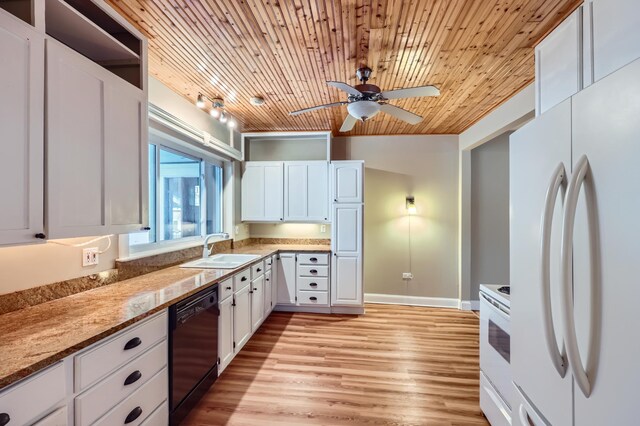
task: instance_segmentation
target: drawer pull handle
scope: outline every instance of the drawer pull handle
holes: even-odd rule
[[[318,298],[313,296],[309,298],[311,301],[316,301],[317,299]]]
[[[317,287],[318,284],[316,283],[310,283],[309,286],[313,287]]]
[[[133,349],[137,347],[142,344],[142,340],[140,338],[136,337],[127,342],[124,347],[124,350],[128,350]]]
[[[226,290],[230,290],[233,288],[231,286],[227,286],[226,289]]]
[[[241,279],[242,282],[246,281],[247,279],[246,275],[245,277],[244,275]]]
[[[316,274],[319,272],[315,269],[311,269],[310,272],[312,274]]]
[[[125,420],[124,424],[128,424],[133,422],[137,419],[139,418],[143,411],[139,405],[138,407],[134,408],[127,416]]]
[[[142,373],[138,370],[136,370],[128,376],[125,380],[124,385],[126,386],[132,384],[136,382],[142,377]]]
[[[248,292],[251,294],[252,294],[255,292],[252,290]]]
[[[319,260],[315,257],[313,257],[309,259],[311,260],[309,261],[313,262],[317,262]]]
[[[263,270],[261,268],[257,268],[256,270],[257,272],[261,272]]]
[[[0,426],[4,426],[8,424],[9,423],[11,419],[8,413],[0,413]]]

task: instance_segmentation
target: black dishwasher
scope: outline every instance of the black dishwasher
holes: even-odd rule
[[[218,375],[218,319],[219,315],[218,300],[218,289],[217,284],[184,300],[170,307],[169,313],[170,343],[170,396],[170,425],[177,425],[181,422],[215,381]]]

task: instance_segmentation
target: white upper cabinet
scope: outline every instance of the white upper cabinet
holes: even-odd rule
[[[103,184],[105,177],[105,81],[106,73],[102,68],[65,47],[51,40],[47,40],[47,160],[47,233],[49,238],[62,238],[106,234],[107,224],[105,216],[106,198],[106,189]]]
[[[242,221],[251,221],[279,222],[284,220],[283,208],[284,204],[283,194],[284,162],[245,162],[245,169],[242,179]]]
[[[536,74],[536,109],[538,116],[564,100],[581,90],[583,69],[582,56],[582,6],[575,11],[541,42],[535,48]]]
[[[144,92],[123,81],[100,66],[53,40],[47,40],[47,179],[48,185],[47,210],[47,233],[49,238],[62,238],[126,232],[140,229],[145,223],[147,216],[147,177],[146,96]]]
[[[640,57],[640,2],[636,0],[593,0],[586,6],[592,6],[593,69],[594,79],[596,81]]]
[[[332,195],[334,203],[359,203],[363,202],[363,173],[364,163],[361,161],[335,161],[331,163],[332,177]]]
[[[44,68],[44,37],[28,26],[0,10],[0,50],[4,59],[0,61],[0,146],[0,191],[3,200],[0,212],[0,244],[17,244],[38,241],[35,236],[44,232],[43,208],[44,192],[43,128],[44,124],[44,80],[41,73]]]
[[[312,222],[326,222],[328,218],[328,163],[324,161],[312,161],[308,162],[285,162],[284,185],[285,189],[284,196],[284,221]]]

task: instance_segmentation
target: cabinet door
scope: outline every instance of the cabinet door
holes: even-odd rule
[[[242,179],[242,221],[261,221],[278,222],[283,220],[284,200],[283,196],[284,186],[284,164],[281,162],[245,162],[245,169]]]
[[[107,229],[105,214],[106,193],[105,183],[105,71],[101,67],[54,41],[47,40],[47,102],[46,106],[47,122],[47,232],[49,238],[61,238],[105,234]]]
[[[221,373],[231,361],[234,355],[233,345],[234,337],[234,316],[233,297],[227,297],[226,299],[219,303],[220,314],[219,321],[219,339],[218,346],[220,362],[219,369],[219,373]]]
[[[296,303],[296,255],[293,253],[283,253],[279,255],[277,285],[277,303],[289,305]]]
[[[44,155],[43,113],[44,95],[44,38],[34,30],[4,13],[0,13],[0,48],[3,58],[0,62],[0,134],[2,138],[0,145],[0,192],[2,196],[2,207],[0,211],[0,244],[24,243],[37,241],[34,235],[44,232],[43,206],[44,200]]]
[[[310,162],[285,162],[285,192],[284,196],[285,204],[285,221],[320,222],[328,221],[328,163],[321,161],[314,161]]]
[[[536,108],[538,116],[579,91],[582,87],[582,7],[575,11],[541,42],[535,48],[536,72]]]
[[[271,293],[272,291],[271,297],[272,305],[270,309],[272,311],[275,306],[278,302],[278,284],[279,280],[278,278],[280,273],[278,265],[279,261],[278,255],[273,255],[272,259],[271,282]]]
[[[331,293],[332,305],[363,306],[362,260],[362,256],[344,256],[334,255],[332,263]]]
[[[256,279],[252,281],[251,286],[251,312],[252,332],[255,332],[260,326],[264,318],[264,275],[262,275]]]
[[[592,23],[594,80],[596,81],[640,57],[640,3],[636,0],[592,0]]]
[[[265,320],[270,313],[272,309],[273,303],[273,298],[272,285],[273,287],[272,278],[272,270],[270,270],[265,273],[264,278],[264,316]]]
[[[105,138],[106,148],[106,180],[108,196],[107,222],[109,226],[109,233],[125,233],[139,230],[148,223],[148,170],[147,105],[145,93],[125,82],[118,81],[119,77],[113,77],[107,89]]]
[[[235,303],[233,316],[234,322],[234,347],[235,353],[238,353],[251,336],[252,329],[251,314],[251,295],[249,292],[252,286],[246,286],[234,294],[234,303]]]
[[[345,161],[336,161],[331,163],[332,167],[332,193],[334,202],[339,203],[359,203],[363,202],[363,162]]]
[[[361,204],[335,204],[333,213],[334,221],[332,228],[332,243],[334,253],[340,256],[360,256],[362,253],[362,245],[363,209]]]
[[[545,210],[545,200],[548,189],[558,167],[562,166],[565,170],[564,187],[571,170],[571,100],[566,100],[529,123],[510,136],[509,148],[510,174],[509,182],[510,212],[510,253],[511,317],[510,359],[513,380],[540,412],[554,425],[573,425],[571,405],[572,401],[571,374],[560,377],[549,354],[545,334],[543,306],[547,306],[543,298],[541,245],[542,214]],[[555,201],[555,208],[550,216],[551,224],[549,251],[546,258],[549,262],[551,306],[557,348],[563,348],[562,334],[560,280],[560,248],[562,229],[563,194],[561,190]]]

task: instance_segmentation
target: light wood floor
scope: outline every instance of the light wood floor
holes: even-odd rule
[[[472,313],[449,309],[367,304],[365,316],[272,313],[185,421],[186,425],[488,425],[479,408],[479,319]]]

